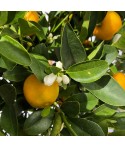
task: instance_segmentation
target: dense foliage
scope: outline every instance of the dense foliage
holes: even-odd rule
[[[120,16],[123,22],[122,28],[117,32],[122,36],[116,41],[116,36],[111,40],[107,41],[95,39],[93,36],[93,31],[96,24],[101,22],[105,16],[107,12],[92,12],[88,11],[84,12],[78,11],[72,12],[64,11],[66,12],[53,11],[48,13],[38,12],[40,18],[39,22],[27,21],[24,18],[25,12],[1,11],[0,14],[0,135],[19,135],[17,136],[26,135],[53,135],[68,136],[72,135],[79,136],[96,136],[125,135],[125,91],[115,80],[112,75],[118,71],[125,72],[125,27],[124,22],[125,12],[117,12]],[[52,73],[56,74],[62,70],[55,67],[55,64],[49,65],[48,61],[61,61],[63,64],[64,73],[70,78],[70,84],[60,86],[59,95],[56,101],[52,106],[40,109],[41,108],[34,108],[29,105],[26,100],[23,93],[23,84],[25,79],[32,73],[36,75],[39,80],[43,81],[44,77]],[[84,41],[89,40],[88,44]]]

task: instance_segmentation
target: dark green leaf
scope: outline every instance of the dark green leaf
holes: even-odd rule
[[[39,80],[43,80],[43,79],[45,76],[46,75],[44,71],[45,71],[45,65],[43,64],[44,63],[34,57],[35,56],[30,54],[31,62],[31,63],[30,67],[32,71],[36,76]]]
[[[90,136],[88,135],[95,136],[104,136],[105,135],[103,131],[100,126],[96,123],[92,121],[86,119],[80,118],[70,118],[70,121],[75,125],[71,125],[72,127],[79,136]]]
[[[39,24],[35,22],[29,22],[23,19],[19,19],[18,21],[19,21],[20,28],[22,36],[31,35],[36,34],[40,41],[44,39],[45,38],[46,30],[43,29],[46,29]]]
[[[6,58],[7,57],[1,56],[0,59],[0,67],[10,70],[12,70],[16,65],[17,64],[13,62]]]
[[[11,105],[13,104],[15,99],[16,99],[16,91],[14,87],[12,85],[8,84],[3,84],[5,85],[1,85],[0,88],[0,95],[5,102],[6,104]]]
[[[61,58],[65,69],[66,69],[73,64],[78,63],[84,61],[85,61],[86,57],[86,53],[85,50],[82,45],[80,41],[76,35],[73,31],[73,30],[69,24],[66,24],[63,31],[62,41],[61,54]]]
[[[48,58],[48,49],[45,45],[44,43],[39,43],[41,44],[37,44],[34,48],[32,52],[38,54],[45,56],[48,60],[49,56]]]
[[[1,125],[2,129],[4,129],[9,135],[14,136],[18,135],[18,124],[16,114],[15,109],[13,105],[5,105],[2,111],[1,118]]]
[[[88,35],[88,31],[90,19],[91,13],[90,11],[86,11],[84,16],[83,19],[83,23],[81,27],[80,38],[81,42],[83,42],[86,38]]]
[[[51,110],[50,114],[48,116],[44,117],[41,116],[41,111],[39,110],[40,111],[36,111],[29,116],[29,118],[27,118],[24,124],[24,131],[29,135],[34,135],[43,134],[50,126],[51,125],[54,114],[53,110]]]
[[[61,108],[64,112],[66,114],[70,117],[74,117],[78,115],[80,110],[80,106],[79,102],[75,101],[67,101],[63,103],[61,107]]]
[[[87,111],[88,110],[92,110],[98,103],[98,99],[90,93],[77,93],[79,94],[75,94],[68,98],[66,101],[78,101],[80,104],[80,112]]]
[[[30,57],[28,53],[24,47],[18,42],[14,39],[9,36],[5,35],[7,36],[3,36],[0,41],[0,52],[3,56],[12,61],[18,64],[27,66],[30,65],[31,61]]]
[[[90,61],[84,62],[74,65],[71,66],[71,68],[70,66],[66,72],[71,78],[78,82],[83,83],[88,83],[93,82],[101,78],[106,72],[108,68],[108,65],[106,61],[100,60],[96,60],[94,61]]]
[[[106,103],[110,105],[117,106],[124,106],[125,104],[125,91],[113,78],[108,75],[104,76],[102,78],[95,82],[87,84],[88,83],[84,84],[81,84],[86,88],[94,95],[99,99]]]
[[[18,65],[19,66],[16,66],[13,70],[9,71],[9,70],[3,73],[3,77],[11,81],[17,81],[15,82],[23,81],[30,73],[30,71],[29,73],[27,69],[23,67]]]

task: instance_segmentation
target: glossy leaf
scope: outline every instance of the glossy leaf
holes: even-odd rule
[[[92,52],[88,55],[88,59],[91,60],[93,59],[100,50],[102,47],[104,43],[103,40]]]
[[[62,41],[61,52],[60,50],[61,54],[61,58],[65,69],[66,69],[73,64],[81,62],[86,60],[86,54],[85,50],[82,45],[80,41],[76,35],[73,31],[73,30],[69,24],[66,24],[63,31]]]
[[[88,83],[84,84],[81,84],[86,88],[94,95],[99,99],[104,102],[110,105],[117,106],[124,106],[125,104],[125,90],[122,88],[121,87],[113,78],[108,75],[104,76],[102,78],[95,82],[87,84]]]
[[[41,116],[41,111],[39,110],[40,111],[36,111],[32,113],[29,117],[30,118],[27,118],[24,124],[24,132],[28,134],[29,135],[34,135],[43,134],[50,126],[51,125],[54,114],[53,110],[51,110],[50,114],[48,116],[44,117]]]
[[[15,109],[13,105],[5,105],[2,111],[1,118],[1,125],[2,129],[4,129],[9,135],[14,136],[18,135],[18,123],[16,114]]]
[[[113,115],[114,113],[115,115],[116,109],[117,108],[106,104],[104,104],[100,106],[93,111],[93,112],[96,116],[109,117]]]
[[[1,54],[5,57],[11,61],[12,61],[18,64],[27,66],[30,65],[31,61],[28,53],[24,47],[18,42],[14,39],[9,36],[5,35],[7,36],[3,36],[0,40],[0,54]]]
[[[72,125],[72,127],[79,136],[91,136],[89,135],[94,136],[104,136],[105,135],[103,131],[100,126],[96,123],[92,121],[82,118],[70,118],[70,121],[74,124],[70,124]]]
[[[84,62],[77,64],[71,66],[71,68],[70,66],[66,72],[72,79],[78,82],[83,83],[88,83],[93,82],[101,78],[106,72],[108,68],[108,66],[107,62],[99,60],[94,60],[96,61],[90,61]]]

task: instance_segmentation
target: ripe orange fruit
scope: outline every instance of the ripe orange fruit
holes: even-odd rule
[[[105,40],[111,40],[115,33],[117,33],[122,26],[122,21],[118,13],[117,13],[113,11],[108,11],[102,22],[100,26],[96,26],[93,32],[93,36],[94,34],[98,39]]]
[[[115,74],[114,73],[113,77],[125,91],[125,75],[121,72],[119,72]]]
[[[24,95],[27,101],[32,107],[37,108],[43,108],[49,106],[53,104],[57,98],[59,93],[59,86],[57,82],[55,82],[50,86],[45,85],[45,84],[38,80],[36,76],[33,74],[31,74],[31,75],[27,77],[24,83],[23,89]]]
[[[25,20],[30,21],[38,22],[39,20],[39,16],[37,12],[35,11],[30,11],[26,12],[26,13],[24,17]]]

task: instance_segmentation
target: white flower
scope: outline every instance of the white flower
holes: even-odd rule
[[[66,75],[62,75],[62,80],[64,84],[68,84],[70,81],[69,77]]]
[[[114,37],[112,42],[115,43],[120,39],[121,35],[122,34],[116,34]]]
[[[59,83],[63,82],[62,81],[62,77],[61,76],[57,76],[56,81]]]
[[[57,77],[58,76],[52,73],[44,77],[44,84],[48,86],[51,86],[55,81]]]
[[[58,61],[57,63],[56,61],[56,67],[57,67],[63,70],[63,66],[62,62]]]

